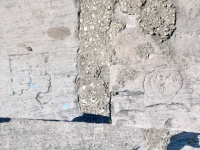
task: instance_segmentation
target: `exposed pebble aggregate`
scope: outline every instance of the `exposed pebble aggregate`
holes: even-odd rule
[[[79,33],[80,41],[80,46],[78,60],[78,65],[79,75],[77,79],[78,91],[79,97],[79,101],[81,109],[84,113],[94,114],[108,116],[110,115],[109,105],[110,101],[110,95],[108,87],[109,83],[109,68],[111,61],[112,63],[112,58],[114,54],[112,46],[108,34],[108,29],[109,29],[113,13],[114,0],[82,0],[80,8],[81,9],[80,18],[80,29]]]
[[[175,29],[176,15],[175,7],[171,1],[167,0],[136,0],[138,1],[130,0],[119,0],[120,6],[122,11],[132,15],[136,15],[139,23],[142,28],[148,33],[152,35],[156,35],[156,37],[158,37],[160,42],[162,42],[168,39],[172,34]]]

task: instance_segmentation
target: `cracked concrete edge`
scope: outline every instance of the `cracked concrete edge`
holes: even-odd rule
[[[75,5],[77,9],[77,13],[78,15],[77,20],[78,24],[77,29],[77,34],[76,32],[77,36],[77,37],[79,41],[79,46],[77,50],[77,53],[76,62],[78,61],[79,52],[80,46],[80,39],[79,35],[80,25],[80,15],[81,11],[80,4],[80,0],[75,0]],[[79,70],[75,78],[75,90],[77,94],[77,97],[78,105],[81,111],[81,109],[79,99],[78,88],[79,88],[78,84],[79,86],[78,82],[79,78],[78,80],[79,76]],[[76,71],[77,69],[78,71],[78,63],[76,63]]]

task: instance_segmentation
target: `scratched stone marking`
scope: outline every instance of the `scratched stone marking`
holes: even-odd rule
[[[144,83],[144,87],[147,95],[152,98],[160,98],[164,99],[174,95],[175,94],[181,89],[182,85],[182,77],[179,72],[178,72],[174,70],[167,69],[163,69],[163,70],[154,71],[148,74],[145,79]]]

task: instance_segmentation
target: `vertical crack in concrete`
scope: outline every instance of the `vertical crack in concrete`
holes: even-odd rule
[[[79,41],[80,41],[79,33],[80,29],[80,15],[81,11],[80,6],[80,0],[75,0],[75,4],[77,5],[75,5],[77,9],[77,15],[78,13],[77,21],[78,23],[76,35]],[[79,86],[78,87],[79,83],[79,71],[77,75],[75,78],[75,89],[77,93],[78,93],[78,88]],[[77,99],[79,108],[81,108],[79,100],[81,100],[79,98],[79,94],[78,94],[77,95]],[[76,69],[79,70],[78,68],[78,64],[77,62],[76,64]],[[78,62],[78,58],[79,58],[77,54],[76,61]],[[77,52],[78,53],[79,53],[80,45],[78,49]],[[78,43],[80,44],[80,42]]]

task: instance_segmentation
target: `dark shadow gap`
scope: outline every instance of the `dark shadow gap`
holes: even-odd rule
[[[101,124],[99,123],[107,124],[111,124],[111,117],[110,117],[99,115],[88,114],[84,113],[83,115],[75,118],[71,121],[63,120],[56,120],[40,119],[26,119],[29,120],[36,120],[45,121],[60,122],[64,121],[67,122],[79,122],[92,123]],[[11,120],[11,118],[0,118],[0,123],[10,122]]]
[[[167,146],[167,150],[181,150],[184,146],[188,145],[186,146],[190,146],[194,148],[200,148],[198,136],[200,135],[200,133],[186,132],[182,132],[182,133],[175,135],[171,137],[169,145]]]
[[[46,121],[57,122],[64,121],[62,120],[54,120],[42,119],[30,119],[28,120],[33,120]]]
[[[56,120],[40,119],[27,119],[30,120],[36,120],[45,121],[60,122],[78,122],[93,123],[99,124],[102,123],[107,124],[111,124],[111,117],[110,117],[99,115],[88,114],[84,113],[83,115],[75,118],[71,121],[65,120]]]
[[[94,123],[98,123],[96,124],[101,123],[110,124],[111,122],[111,118],[106,116],[98,115],[88,114],[84,113],[82,116],[74,118],[72,121],[73,122],[79,122]]]
[[[4,123],[12,121],[11,120],[11,118],[0,118],[0,123]]]

